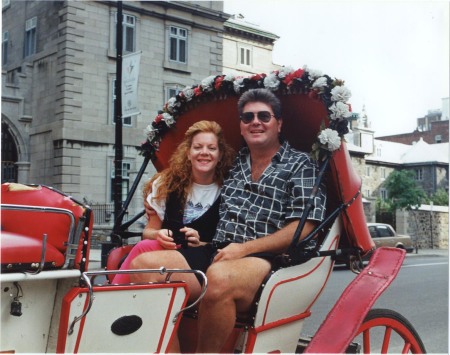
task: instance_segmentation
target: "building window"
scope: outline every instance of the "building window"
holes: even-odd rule
[[[239,57],[238,61],[240,65],[249,66],[251,66],[251,55],[252,53],[250,48],[241,46],[240,48],[239,46]]]
[[[371,195],[371,190],[369,189],[365,189],[363,195],[365,197],[370,197]]]
[[[386,177],[386,168],[382,167],[381,169],[380,176],[381,174],[381,179],[385,179]]]
[[[436,135],[435,138],[435,143],[442,143],[442,136],[440,135]]]
[[[423,179],[423,169],[421,168],[417,168],[419,169],[415,169],[415,179],[418,181],[422,181]]]
[[[379,147],[377,147],[376,150],[376,156],[379,156],[379,158],[382,154],[382,149]]]
[[[2,37],[2,65],[6,65],[8,61],[8,49],[9,33],[8,31],[4,31]]]
[[[126,199],[129,191],[130,179],[129,175],[131,168],[131,162],[129,161],[123,161],[122,164],[122,201],[123,203]],[[115,169],[115,165],[113,160],[111,163],[111,185],[110,198],[113,203],[114,200],[114,187]]]
[[[170,85],[166,85],[165,88],[165,102],[167,102],[170,98],[174,97],[182,90],[182,86],[180,85],[174,84],[176,85],[172,84]]]
[[[170,26],[169,37],[169,60],[172,61],[182,63],[187,63],[187,37],[188,31],[185,29],[173,26]]]
[[[371,170],[369,166],[366,166],[365,169],[365,176],[370,176],[371,174]]]
[[[37,21],[37,17],[33,17],[33,18],[27,20],[25,26],[25,40],[24,57],[27,57],[36,53],[36,33]]]
[[[116,90],[115,86],[116,82],[116,78],[111,81],[112,83],[111,91],[112,95],[112,99],[111,108],[110,112],[112,112],[111,121],[112,119],[113,124],[115,124],[116,114],[115,108],[116,100]],[[132,124],[131,120],[131,116],[127,116],[129,117],[124,117],[122,118],[124,127],[125,126],[131,126]]]
[[[122,35],[123,41],[123,49],[124,53],[132,53],[136,51],[136,17],[128,14],[123,14],[123,22],[122,20],[123,30]],[[117,14],[116,12],[115,20],[114,35],[114,39],[116,38],[117,22]],[[115,42],[114,47],[117,50]]]
[[[380,189],[380,197],[382,200],[386,200],[388,197],[387,190],[385,189]]]

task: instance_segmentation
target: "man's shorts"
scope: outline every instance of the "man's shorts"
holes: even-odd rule
[[[184,257],[192,270],[199,270],[205,273],[209,267],[212,263],[218,249],[222,249],[226,247],[229,243],[217,243],[213,242],[208,244],[197,247],[182,248],[178,250]],[[261,252],[248,255],[246,257],[256,257],[264,259],[272,263],[273,259],[275,258],[276,254],[267,252]],[[201,277],[196,275],[200,283],[202,283]]]

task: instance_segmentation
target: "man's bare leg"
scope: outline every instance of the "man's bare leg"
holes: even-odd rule
[[[269,272],[271,268],[270,263],[264,259],[251,257],[247,257],[242,259],[222,261],[212,264],[207,272],[208,282],[208,289],[205,296],[200,305],[199,314],[199,332],[197,352],[208,353],[219,353],[234,328],[236,318],[236,314],[248,312],[253,301],[254,297],[264,278]]]

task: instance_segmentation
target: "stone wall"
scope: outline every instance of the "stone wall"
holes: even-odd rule
[[[413,241],[419,249],[426,249],[430,248],[437,249],[448,249],[449,231],[448,207],[436,206],[432,209],[427,205],[416,210],[404,211],[398,210],[396,214],[396,229],[399,234],[406,234],[410,235]]]

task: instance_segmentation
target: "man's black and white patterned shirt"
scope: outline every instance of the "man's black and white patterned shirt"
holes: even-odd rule
[[[218,242],[231,241],[240,243],[269,235],[277,231],[293,221],[301,218],[318,173],[318,166],[308,155],[293,148],[285,141],[273,158],[271,162],[257,182],[252,182],[251,171],[251,166],[248,148],[244,147],[239,153],[230,172],[230,176],[224,183],[222,190],[222,203],[220,209],[220,220],[214,240]],[[309,214],[308,219],[320,221],[324,219],[326,199],[325,187],[321,186],[314,200],[314,205]]]

